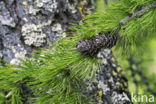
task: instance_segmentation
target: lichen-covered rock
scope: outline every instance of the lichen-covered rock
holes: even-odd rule
[[[55,1],[57,0],[36,0],[35,3],[38,8],[42,8],[48,11],[53,12],[57,9],[57,4],[59,3]]]
[[[0,21],[2,25],[6,25],[11,27],[15,27],[15,23],[13,18],[9,16],[11,15],[10,14],[8,10],[7,11],[7,7],[6,9],[5,6],[4,2],[0,2]]]
[[[80,9],[78,8],[83,8],[83,6],[85,6],[85,8],[89,8],[93,5],[90,2],[93,0],[87,0],[89,1],[83,0],[32,0],[2,0],[4,1],[0,1],[0,47],[1,59],[7,62],[14,64],[18,63],[17,59],[22,58],[26,56],[31,57],[32,54],[34,50],[38,47],[47,48],[45,47],[52,46],[52,41],[56,41],[63,37],[67,36],[66,35],[65,31],[69,30],[68,29],[69,23],[74,23],[79,20],[82,19],[82,15],[83,15]],[[19,57],[16,53],[20,54],[21,57]],[[84,5],[81,4],[84,2]]]
[[[16,52],[15,50],[15,58],[13,58],[10,62],[10,64],[15,64],[19,65],[21,63],[19,59],[24,59],[27,52],[24,50],[20,52]]]
[[[101,61],[100,66],[99,64],[100,68],[98,70],[97,69],[96,76],[93,82],[92,83],[88,83],[87,81],[86,85],[88,86],[88,90],[89,92],[88,96],[93,96],[92,100],[97,103],[100,104],[129,104],[131,101],[131,99],[128,92],[126,92],[128,85],[127,79],[123,76],[121,74],[118,69],[119,67],[115,61],[114,63],[114,59],[112,54],[110,50],[109,49],[105,49],[100,52],[99,51],[98,57]]]
[[[11,64],[16,64],[16,63],[15,61],[11,61],[13,60],[21,58],[24,58],[27,53],[23,45],[22,44],[21,40],[19,40],[19,34],[15,32],[16,33],[8,33],[8,34],[3,36],[2,41],[3,39],[2,43],[3,41],[3,50],[1,50],[3,55],[3,60],[7,62],[11,62]],[[19,54],[21,55],[18,55]]]
[[[29,6],[28,3],[27,4],[27,5],[24,5],[27,6],[28,5],[29,8],[28,9],[28,13],[34,15],[36,15],[37,12],[42,11],[43,15],[45,11],[52,13],[54,13],[59,10],[57,9],[58,5],[58,2],[55,0],[35,0],[35,2],[31,3],[33,4]],[[24,1],[23,4],[25,4]]]
[[[55,40],[56,41],[61,38],[66,37],[66,34],[64,29],[62,28],[61,24],[57,23],[53,25],[51,30],[53,31],[51,32],[57,33]]]

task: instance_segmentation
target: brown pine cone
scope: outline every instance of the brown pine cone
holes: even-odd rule
[[[102,48],[112,48],[116,43],[119,36],[118,34],[112,35],[112,36],[108,33],[106,34],[101,34],[97,35],[93,38],[89,39],[85,39],[78,42],[76,46],[77,50],[82,54],[89,56],[95,56],[101,49]]]

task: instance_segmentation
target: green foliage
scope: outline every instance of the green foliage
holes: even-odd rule
[[[88,16],[85,19],[84,18],[80,24],[75,26],[71,27],[72,30],[75,30],[74,34],[77,35],[83,39],[86,38],[90,38],[95,36],[99,33],[104,33],[109,31],[113,33],[115,31],[119,31],[120,35],[120,39],[118,42],[117,49],[121,48],[123,53],[130,53],[136,51],[137,48],[142,46],[140,41],[144,41],[148,38],[152,38],[155,35],[156,31],[156,11],[153,9],[151,9],[144,14],[141,18],[133,18],[125,25],[121,26],[120,21],[124,18],[137,10],[142,6],[148,5],[155,1],[156,0],[122,0],[119,2],[111,3],[107,8],[106,6],[105,11],[98,11]]]
[[[61,42],[63,41],[61,41],[57,43],[59,44],[60,48],[56,47],[54,52],[54,49],[44,50],[39,55],[35,55],[36,59],[35,60],[40,62],[36,62],[36,65],[31,63],[35,63],[35,61],[27,61],[22,64],[25,64],[21,66],[23,72],[27,73],[27,70],[34,70],[32,75],[34,79],[29,84],[33,87],[31,88],[35,91],[35,95],[40,95],[40,97],[36,97],[35,99],[37,99],[37,103],[41,104],[46,103],[51,104],[50,102],[54,102],[52,104],[57,104],[57,102],[62,102],[65,104],[69,104],[69,102],[71,102],[76,104],[85,104],[84,99],[86,99],[82,92],[82,90],[84,86],[84,81],[93,77],[95,73],[97,65],[96,59],[94,58],[87,57],[80,55],[77,51],[73,49],[73,51],[69,46],[67,46],[66,50],[61,49]],[[67,51],[69,47],[70,51],[70,52]],[[66,38],[64,41],[67,41]],[[72,101],[71,99],[70,97],[72,97]],[[82,99],[83,96],[83,101]]]
[[[125,50],[126,50],[130,49],[131,53],[136,52],[138,51],[135,51],[139,49],[136,48],[144,48],[142,47],[144,42],[148,40],[147,39],[154,37],[154,36],[156,32],[156,11],[154,10],[152,10],[144,14],[141,18],[133,19],[124,26],[122,28],[121,33],[120,31],[121,35],[121,40],[119,45],[122,45]],[[123,42],[125,44],[120,44]],[[138,52],[142,52],[143,51],[139,51]]]
[[[81,40],[87,38],[91,38],[95,36],[99,33],[113,32],[112,34],[117,31],[120,33],[121,39],[118,43],[119,43],[117,48],[127,49],[125,50],[129,51],[137,48],[133,47],[138,45],[141,47],[140,41],[145,40],[148,36],[148,38],[154,36],[156,32],[155,27],[156,29],[156,11],[152,9],[146,12],[142,17],[138,18],[133,18],[125,25],[121,27],[120,20],[137,10],[140,6],[147,5],[155,1],[156,0],[120,0],[120,2],[113,3],[107,7],[103,12],[99,11],[95,12],[96,13],[91,14],[85,18],[78,24],[73,24],[70,29],[75,32],[73,37],[67,37],[60,40],[54,43],[54,47],[47,50],[43,49],[35,53],[32,59],[26,59],[22,61],[21,65],[14,66],[0,67],[0,86],[0,101],[7,104],[11,102],[13,104],[22,104],[23,96],[21,96],[22,91],[21,86],[25,81],[31,88],[34,92],[35,97],[30,100],[36,104],[59,104],[57,103],[66,104],[90,104],[89,99],[84,95],[82,91],[85,85],[84,84],[86,80],[92,80],[95,76],[96,69],[98,68],[98,60],[94,57],[88,57],[80,54],[76,49],[76,43]],[[10,97],[7,99],[5,98],[6,94],[10,92],[11,91]]]
[[[0,67],[0,86],[1,84],[0,89],[0,104],[23,104],[22,101],[21,95],[20,80],[23,79],[18,76],[18,71],[15,69],[11,67],[13,66],[7,66],[5,67]]]

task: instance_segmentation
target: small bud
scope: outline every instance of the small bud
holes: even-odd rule
[[[98,92],[99,94],[100,99],[103,95],[103,91],[101,91]]]
[[[27,7],[28,3],[27,1],[23,1],[22,5],[23,4],[25,7],[26,5]]]

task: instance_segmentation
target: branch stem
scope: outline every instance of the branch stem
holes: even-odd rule
[[[143,6],[141,10],[138,10],[131,15],[124,18],[119,22],[121,23],[119,24],[124,25],[128,23],[130,19],[135,18],[141,17],[145,12],[149,10],[154,8],[155,10],[156,8],[156,2],[153,2],[153,3],[147,6]]]

